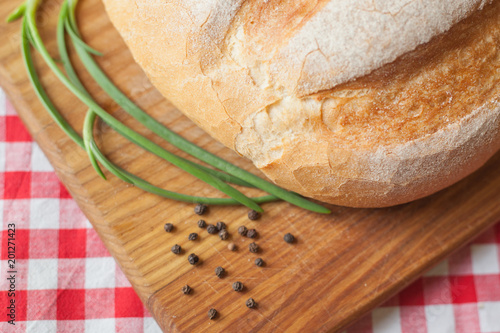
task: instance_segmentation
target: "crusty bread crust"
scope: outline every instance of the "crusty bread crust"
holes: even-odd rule
[[[110,17],[154,85],[185,114],[222,143],[249,158],[270,178],[283,187],[322,201],[354,207],[383,207],[407,202],[433,193],[463,178],[484,164],[500,147],[500,0],[491,1],[453,0],[440,2],[391,0],[370,11],[371,0],[363,7],[359,2],[322,0],[218,1],[103,0]],[[344,5],[345,17],[362,19],[349,24],[355,27],[334,32],[340,46],[326,32],[336,25],[328,25],[332,18],[343,19],[332,7],[332,3]]]

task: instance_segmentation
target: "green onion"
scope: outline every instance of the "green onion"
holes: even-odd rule
[[[175,200],[193,203],[202,203],[212,205],[234,205],[239,203],[236,200],[223,198],[211,198],[192,196],[169,191],[154,186],[140,178],[123,170],[112,163],[95,147],[95,142],[91,141],[92,149],[98,161],[117,177],[142,189],[160,196]],[[22,47],[23,59],[29,75],[29,78],[39,99],[59,126],[77,145],[84,149],[83,139],[78,134],[60,114],[51,101],[44,89],[36,72],[33,61],[30,49],[30,42],[31,38],[28,31],[26,21],[24,21],[22,27]],[[274,196],[265,196],[261,197],[253,198],[256,203],[260,204],[277,200]]]
[[[81,147],[86,150],[93,166],[100,175],[105,177],[97,162],[117,177],[142,189],[161,196],[182,201],[224,205],[240,203],[257,211],[262,211],[258,204],[275,200],[280,198],[305,209],[321,213],[330,213],[329,210],[298,195],[280,188],[206,151],[171,131],[139,108],[118,89],[102,71],[91,56],[100,54],[82,40],[76,24],[75,11],[77,1],[64,1],[59,17],[57,33],[57,39],[62,62],[68,77],[66,77],[49,54],[39,35],[35,17],[40,0],[28,0],[9,16],[8,22],[24,16],[22,31],[23,37],[23,57],[33,86],[38,97],[60,127]],[[112,128],[130,141],[166,160],[232,197],[232,199],[195,197],[164,190],[155,186],[115,165],[106,158],[99,149],[93,138],[93,127],[97,117],[101,118]],[[204,162],[223,171],[214,170],[172,154],[124,125],[100,107],[85,89],[72,66],[67,52],[65,36],[67,32],[83,64],[97,83],[127,112],[153,132],[184,151]],[[49,67],[63,84],[89,108],[84,124],[84,138],[82,139],[58,112],[43,88],[35,70],[30,51],[30,42],[41,55]],[[254,186],[266,191],[272,195],[251,199],[224,182],[225,181],[247,186]]]

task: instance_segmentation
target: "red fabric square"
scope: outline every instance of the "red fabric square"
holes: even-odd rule
[[[400,292],[399,297],[400,301],[400,305],[405,306],[409,306],[424,305],[423,283],[422,279],[418,279],[413,283]]]
[[[379,306],[382,307],[393,307],[398,306],[400,305],[399,298],[399,294],[396,295],[392,297],[381,305]]]
[[[57,290],[27,290],[28,297],[27,316],[27,321],[46,320],[56,320],[56,310]]]
[[[57,305],[57,320],[74,320],[85,319],[85,290],[81,289],[75,289],[67,290],[58,290]]]
[[[472,242],[475,244],[488,244],[495,243],[496,237],[494,230],[495,229],[490,229],[479,236]]]
[[[32,141],[31,136],[22,122],[19,117],[15,116],[5,116],[5,127],[6,125],[5,134],[5,141],[9,142],[13,142]]]
[[[83,320],[60,320],[58,321],[57,322],[57,333],[78,333],[85,332],[85,321]]]
[[[425,324],[426,320],[425,307],[421,306],[404,306],[400,308],[401,326],[402,332],[407,333],[427,333],[427,329]]]
[[[449,279],[446,277],[423,277],[424,291],[424,299],[425,305],[452,304],[451,285]]]
[[[470,251],[470,246],[466,246],[450,257],[448,261],[449,265],[449,275],[472,275],[472,259]]]
[[[48,246],[48,244],[57,244],[58,240],[59,234],[58,230],[40,229],[32,229],[30,232],[30,242],[29,251],[30,259],[56,258],[57,258],[58,254],[58,248],[55,246]]]
[[[87,229],[87,257],[109,257],[111,256],[109,252],[106,248],[101,240],[98,235],[96,231],[92,228],[93,229]]]
[[[83,289],[85,286],[85,258],[77,258],[75,259],[58,259],[58,289]]]
[[[115,288],[115,317],[119,318],[128,317],[142,317],[144,314],[144,309],[143,305],[141,301],[133,289],[134,288]]]
[[[500,302],[500,275],[476,275],[474,277],[477,296],[478,301],[481,302],[491,301]]]
[[[86,237],[87,229],[59,229],[59,258],[86,258]]]
[[[30,230],[22,229],[15,229],[14,241],[9,241],[8,230],[2,230],[2,254],[1,256],[2,260],[6,260],[10,259],[9,256],[9,242],[13,242],[14,248],[12,252],[16,252],[11,254],[12,258],[14,254],[16,260],[29,258],[29,240]]]
[[[471,275],[466,276],[449,276],[451,296],[453,303],[457,304],[464,303],[468,303],[477,302],[477,298],[474,281],[474,277]]]
[[[4,172],[4,188],[3,199],[25,199],[31,197],[31,172]]]
[[[481,330],[480,328],[477,304],[454,304],[453,306],[455,321],[455,333],[463,333],[480,332]]]
[[[32,198],[60,198],[60,182],[55,173],[53,172],[33,172],[31,176],[31,194]]]
[[[87,289],[85,297],[85,314],[87,319],[92,319],[113,318],[115,313],[114,308],[115,301],[114,297],[115,291],[113,288],[104,288],[102,289]]]
[[[26,290],[18,290],[16,285],[16,290],[12,296],[9,295],[10,291],[8,290],[4,290],[0,291],[0,303],[2,306],[2,328],[4,324],[5,325],[11,326],[10,324],[6,324],[5,321],[12,319],[7,317],[7,313],[15,312],[15,322],[17,327],[18,322],[22,321],[26,321],[27,315],[26,311],[27,309],[27,294]],[[12,305],[10,304],[14,304],[15,310],[7,309]],[[18,274],[17,276],[18,280],[20,277]],[[14,300],[14,303],[11,303],[11,300]]]
[[[68,199],[72,198],[69,192],[64,185],[60,182],[59,184],[60,190],[59,188],[60,198],[62,198]]]
[[[500,222],[495,226],[496,241],[499,245],[500,243]]]

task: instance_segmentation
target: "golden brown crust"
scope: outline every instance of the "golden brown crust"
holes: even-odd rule
[[[270,52],[265,37],[271,27],[283,25],[278,34],[284,41],[294,32],[286,22],[298,25],[303,24],[322,9],[328,1],[309,2],[299,10],[289,10],[282,20],[260,2],[242,1],[232,17],[228,12],[231,8],[194,15],[185,7],[189,1],[145,1],[104,0],[111,18],[154,85],[195,122],[222,143],[248,157],[270,178],[283,187],[326,202],[357,207],[381,207],[407,202],[433,193],[459,180],[477,169],[500,148],[499,120],[500,70],[500,0],[457,24],[449,31],[368,75],[320,92],[308,94],[301,90],[289,91],[274,80],[266,63],[241,64],[244,52],[257,52],[260,40],[263,52]],[[253,39],[247,42],[248,48],[238,40],[238,25],[254,31]],[[267,25],[257,20],[254,13],[273,22]],[[281,1],[269,1],[278,7]]]

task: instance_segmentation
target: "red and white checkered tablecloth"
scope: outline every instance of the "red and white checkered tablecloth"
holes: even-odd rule
[[[0,216],[1,244],[0,285],[1,332],[105,332],[160,332],[159,327],[145,308],[85,217],[57,178],[52,168],[15,113],[0,89]],[[500,332],[500,223],[456,254],[436,267],[399,294],[349,328],[347,333],[393,333]],[[9,268],[9,224],[15,224],[15,265]],[[15,326],[8,323],[11,300],[15,300]],[[10,294],[11,282],[7,279],[14,274],[15,295]]]

